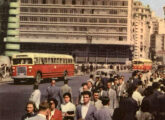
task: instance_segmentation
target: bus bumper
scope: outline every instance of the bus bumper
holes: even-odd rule
[[[32,76],[12,76],[13,79],[34,79],[36,77]]]

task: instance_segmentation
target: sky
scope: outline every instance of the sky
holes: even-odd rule
[[[155,12],[155,15],[159,17],[164,18],[163,6],[165,6],[165,0],[139,0],[145,5],[149,5],[151,9]]]

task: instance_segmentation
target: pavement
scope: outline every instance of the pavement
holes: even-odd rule
[[[10,77],[2,78],[2,80],[0,80],[0,83],[4,83],[13,82],[13,79],[9,76]],[[79,72],[74,75],[74,76],[68,77],[66,78],[71,78],[79,76],[84,76],[82,72],[79,71]],[[119,72],[123,73],[124,71],[124,73],[129,72],[127,73],[131,72],[127,70],[123,70]],[[86,76],[87,75],[88,77],[88,74],[84,75]]]
[[[6,78],[2,78],[2,81],[1,79],[0,83],[4,83],[13,82],[13,79],[10,77],[4,77]]]

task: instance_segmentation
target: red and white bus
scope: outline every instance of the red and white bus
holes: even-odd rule
[[[140,58],[138,59],[134,59],[132,62],[132,69],[135,70],[144,71],[148,71],[152,69],[152,61],[149,59]]]
[[[56,54],[38,53],[20,53],[12,56],[12,78],[14,79],[14,83],[17,83],[21,81],[19,80],[31,80],[34,82],[40,83],[40,81],[46,78],[53,78],[69,76],[73,76],[74,74],[74,62],[73,57],[69,55],[60,54]]]

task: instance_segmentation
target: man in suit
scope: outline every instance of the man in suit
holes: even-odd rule
[[[37,115],[33,117],[28,118],[27,120],[47,120],[47,116],[48,116],[50,110],[49,107],[50,107],[48,103],[49,102],[42,102],[39,106],[39,111]]]
[[[118,106],[118,102],[117,98],[116,91],[111,88],[112,84],[110,81],[107,83],[108,93],[108,94],[110,101],[110,108],[113,109],[117,108]]]
[[[55,98],[58,102],[59,103],[58,108],[60,108],[60,104],[62,103],[62,96],[61,91],[59,87],[55,86],[56,82],[57,81],[53,80],[51,82],[51,87],[50,85],[47,89],[47,97],[48,99],[53,98]]]
[[[93,96],[93,101],[91,103],[95,106],[97,110],[101,109],[103,107],[102,102],[99,98],[99,91],[94,91]]]
[[[119,80],[119,84],[117,92],[118,93],[117,97],[118,95],[118,99],[119,101],[124,98],[126,90],[126,85],[124,81],[124,77],[120,77]]]
[[[94,116],[94,112],[96,112],[96,107],[90,103],[91,93],[88,91],[84,91],[83,94],[83,104],[82,105],[78,105],[76,109],[76,112],[77,120],[95,120]]]
[[[64,84],[65,85],[61,86],[60,90],[61,88],[61,92],[62,96],[66,93],[70,93],[72,97],[72,90],[70,86],[68,84],[68,80],[64,80]]]
[[[109,106],[109,98],[108,97],[104,97],[102,98],[102,102],[103,106],[102,109],[101,109],[96,112],[95,111],[95,116],[96,120],[112,120],[113,110],[114,109],[110,109]]]
[[[50,119],[48,120],[62,120],[62,112],[60,110],[56,109],[57,105],[58,105],[58,101],[55,99],[54,98],[50,98],[48,101],[50,105],[50,110],[51,110],[48,118]]]

